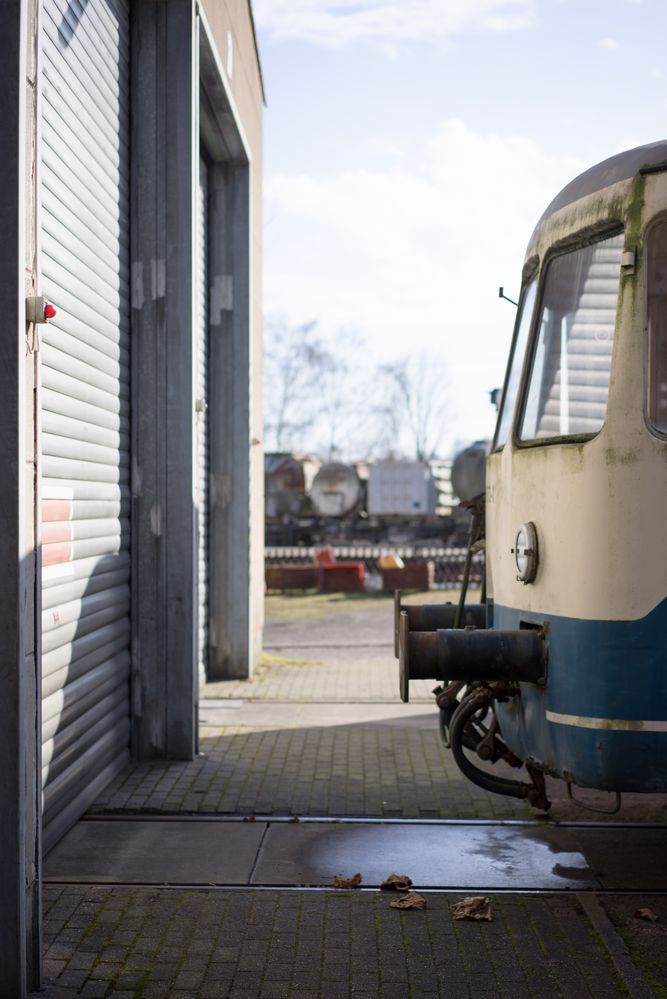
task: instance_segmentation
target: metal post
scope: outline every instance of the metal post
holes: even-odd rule
[[[194,460],[194,408],[193,375],[195,204],[197,171],[195,21],[194,0],[139,0],[132,4],[132,68],[133,90],[132,177],[133,500],[132,504],[133,750],[136,759],[190,759],[196,747],[196,515],[193,490]]]

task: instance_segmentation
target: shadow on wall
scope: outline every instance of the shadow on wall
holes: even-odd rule
[[[69,2],[58,27],[58,43],[61,48],[68,48],[73,39],[82,17],[88,5],[89,0],[77,0],[77,3]]]

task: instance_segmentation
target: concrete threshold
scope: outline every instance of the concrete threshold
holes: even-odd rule
[[[408,874],[416,886],[431,889],[476,891],[512,890],[667,891],[667,872],[664,868],[664,829],[606,826],[559,826],[543,824],[471,823],[313,822],[257,821],[243,823],[169,817],[169,821],[134,816],[128,819],[98,818],[79,822],[45,859],[45,882],[199,886],[328,887],[336,874],[348,877],[360,872],[363,886],[375,889],[391,872]]]

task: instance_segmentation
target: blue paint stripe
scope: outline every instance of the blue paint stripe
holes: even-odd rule
[[[667,599],[648,615],[636,621],[614,621],[582,620],[554,615],[527,614],[515,609],[494,604],[494,628],[518,628],[521,621],[549,622],[549,662],[548,681],[544,709],[561,714],[597,718],[662,721],[667,720]]]
[[[497,706],[502,734],[510,748],[523,760],[529,760],[584,787],[623,791],[667,792],[667,731],[660,730],[667,716],[667,599],[646,617],[637,621],[585,621],[553,615],[533,615],[494,604],[494,628],[519,628],[521,621],[549,624],[549,664],[547,689],[522,683],[520,697]],[[653,731],[633,731],[627,726],[610,729],[549,721],[547,712],[586,719],[654,722]]]

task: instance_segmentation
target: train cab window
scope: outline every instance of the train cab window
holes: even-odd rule
[[[596,243],[553,258],[547,269],[534,345],[530,375],[519,436],[524,441],[557,437],[592,435],[599,431],[605,420],[624,234],[620,233]]]
[[[518,387],[530,329],[536,295],[537,279],[533,278],[526,287],[520,303],[520,313],[517,319],[517,328],[510,356],[503,395],[500,408],[494,448],[502,447],[506,442],[509,432],[514,411]]]
[[[652,228],[647,235],[647,294],[648,348],[648,416],[651,423],[659,433],[667,434],[667,222],[663,221]]]

